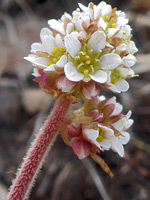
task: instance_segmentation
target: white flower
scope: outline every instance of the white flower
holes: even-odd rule
[[[130,53],[134,54],[135,53],[138,51],[137,47],[136,47],[134,42],[133,41],[129,41],[131,42],[127,43],[127,48],[126,48],[129,52]]]
[[[26,56],[25,59],[31,62],[35,65],[41,68],[44,68],[45,71],[56,71],[55,67],[60,67],[63,71],[64,66],[67,62],[67,56],[63,53],[65,53],[65,47],[62,39],[60,35],[61,34],[56,34],[55,38],[54,36],[53,38],[52,33],[48,28],[43,28],[40,33],[40,38],[42,43],[33,43],[31,46],[31,52],[34,54],[29,54],[27,58]],[[58,56],[56,55],[59,54]]]
[[[85,80],[89,81],[91,79],[95,81],[100,83],[104,83],[106,81],[107,77],[107,73],[104,71],[100,69],[101,65],[99,61],[97,58],[98,61],[95,61],[95,58],[88,54],[88,51],[92,50],[93,54],[99,53],[99,51],[105,47],[106,41],[106,36],[104,32],[102,31],[98,31],[94,33],[93,33],[87,43],[87,48],[86,52],[82,51],[82,46],[81,42],[77,39],[78,35],[77,34],[77,38],[74,34],[75,32],[66,35],[64,40],[65,42],[65,46],[67,51],[71,57],[71,59],[69,59],[73,62],[69,62],[65,65],[64,69],[66,77],[71,81],[78,81]],[[94,63],[98,62],[97,63],[96,66],[99,65],[99,70],[95,71],[94,66],[95,68]],[[81,60],[78,65],[75,66],[74,63],[76,63],[79,59]],[[82,65],[85,65],[85,69],[84,67],[82,72],[81,68],[82,69]],[[105,62],[107,66],[107,62],[103,61],[102,62],[102,66],[104,62]],[[119,57],[118,55],[114,56],[118,58]]]
[[[129,119],[131,115],[131,111],[129,111],[125,116],[118,121],[112,124],[112,126],[120,132],[121,132],[127,129],[133,124],[133,120],[131,119]]]
[[[107,4],[103,1],[101,2],[97,5],[98,6],[94,5],[94,17],[95,21],[98,17],[103,16],[101,17],[108,16],[109,16],[112,10],[111,6]]]
[[[111,72],[110,72],[107,77],[107,81],[106,82],[108,85],[108,89],[109,89],[114,92],[116,93],[125,92],[129,89],[129,85],[127,81],[123,78],[121,79],[117,79],[117,76],[116,79],[115,78],[114,83],[112,82],[111,77]]]
[[[113,130],[107,127],[102,125],[98,125],[98,129],[97,130],[93,129],[87,129],[89,128],[83,130],[83,132],[85,139],[86,139],[95,145],[101,150],[107,150],[111,149],[115,151],[123,158],[124,152],[123,146],[121,142],[122,142],[119,138],[115,136]]]
[[[112,8],[111,6],[103,1],[101,1],[97,6],[90,2],[87,7],[79,3],[79,7],[70,16],[68,13],[64,13],[60,20],[51,19],[47,21],[51,29],[45,28],[41,29],[40,35],[41,43],[34,42],[31,46],[31,54],[24,58],[32,63],[36,68],[41,68],[48,79],[50,74],[53,74],[54,80],[58,81],[57,76],[61,75],[65,76],[67,80],[75,83],[79,85],[77,94],[79,93],[86,98],[91,98],[91,96],[97,95],[100,90],[96,88],[104,87],[116,92],[123,92],[128,90],[129,85],[126,79],[130,78],[135,74],[130,68],[135,64],[136,60],[133,54],[138,51],[133,41],[130,41],[132,28],[127,24],[129,19],[126,19],[125,13]],[[58,87],[53,90],[59,89],[62,91],[72,91],[72,89],[67,88],[68,82],[62,81],[63,85],[55,83],[54,85]],[[88,83],[92,81],[99,86],[91,86],[92,95],[90,95],[86,87],[82,87],[84,83]]]

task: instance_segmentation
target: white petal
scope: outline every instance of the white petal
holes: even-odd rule
[[[126,50],[127,46],[126,44],[119,44],[121,45],[117,46],[116,50],[122,51]]]
[[[73,36],[69,34],[67,36],[66,34],[65,41],[65,46],[68,53],[73,57],[75,57],[75,55],[79,52],[81,48],[81,44],[78,39],[77,39]]]
[[[116,97],[115,96],[111,98],[106,102],[105,106],[106,105],[111,104],[116,104]]]
[[[99,52],[97,51],[101,50],[105,47],[106,41],[106,36],[104,32],[102,31],[98,31],[94,33],[93,33],[90,38],[87,44],[89,49],[93,49],[95,52]]]
[[[130,109],[126,115],[127,118],[129,119],[130,118],[132,113]]]
[[[108,35],[107,33],[108,37],[109,39],[111,37],[119,31],[119,28],[109,28],[108,31]]]
[[[118,138],[114,138],[112,141],[112,149],[116,151],[117,151],[117,152],[122,158],[124,155],[124,149],[121,143],[121,141],[120,143]]]
[[[98,6],[94,5],[93,9],[94,11],[94,19],[96,20],[101,14],[101,9],[98,8]]]
[[[89,74],[89,75],[92,79],[93,80],[97,82],[102,83],[106,82],[107,78],[107,73],[101,70],[98,71],[94,74],[93,75]]]
[[[104,18],[100,18],[98,21],[97,25],[99,26],[97,27],[101,27],[105,30],[107,26],[106,22],[102,19]]]
[[[123,108],[123,107],[120,103],[116,103],[115,106],[115,108],[112,114],[111,115],[111,116],[120,114]]]
[[[64,68],[65,74],[67,78],[68,79],[72,81],[77,81],[77,82],[83,79],[84,77],[81,73],[77,72],[77,71],[73,65],[72,62],[68,62],[65,66]]]
[[[113,97],[111,98],[107,101],[105,105],[112,104],[116,105],[115,106],[115,109],[113,111],[111,115],[112,116],[120,114],[123,108],[123,107],[120,103],[116,103],[116,97]]]
[[[121,63],[121,59],[119,55],[114,53],[109,53],[111,54],[106,54],[101,57],[100,60],[100,65],[102,69],[113,69],[120,65]]]
[[[124,126],[125,126],[125,118],[123,118],[112,124],[112,125],[115,129],[121,132],[122,131]]]
[[[130,134],[127,132],[122,132],[122,135],[124,136],[119,136],[119,138],[120,142],[124,145],[127,144],[130,139]]]
[[[124,57],[123,56],[122,63],[122,64],[128,67],[131,67],[135,64],[136,60],[135,56],[134,56],[131,54],[128,55]]]
[[[37,57],[37,56],[33,54],[29,54],[26,58],[25,56],[24,59],[32,63],[34,62]]]
[[[127,43],[127,50],[130,51],[128,52],[133,51],[133,54],[137,52],[138,51],[137,47],[136,47],[134,42],[133,41],[129,41],[131,42]]]
[[[42,41],[43,39],[43,38],[52,36],[52,34],[51,30],[47,28],[43,28],[40,33],[40,37]]]
[[[80,34],[81,37],[86,38],[86,35],[84,31],[81,31]]]
[[[118,68],[120,72],[120,75],[124,77],[127,77],[125,76],[129,75],[129,71],[131,71],[127,68]]]
[[[101,10],[101,16],[105,16],[108,15],[109,16],[111,12],[112,9],[110,5],[105,3],[104,1],[101,1],[98,5],[97,7],[99,7],[97,8]]]
[[[64,67],[67,62],[67,56],[63,55],[56,64],[58,67]]]
[[[33,71],[32,75],[36,77],[37,77],[41,76],[36,68],[34,68]]]
[[[109,150],[111,147],[111,143],[110,143],[109,139],[107,139],[103,138],[99,143],[101,149],[104,150]]]
[[[52,51],[56,45],[55,43],[55,39],[51,36],[43,38],[41,40],[44,47],[46,51],[47,51],[50,55]]]
[[[51,64],[53,65],[50,65],[46,68],[43,70],[48,72],[51,71],[49,72],[56,71],[54,67],[55,67],[56,64]]]
[[[114,135],[114,131],[111,129],[105,126],[98,124],[98,127],[104,130],[105,131],[104,136],[105,139],[108,139]]]
[[[36,53],[37,51],[41,51],[44,52],[45,50],[42,44],[38,43],[33,43],[31,46],[31,52]]]
[[[57,31],[62,34],[64,35],[65,33],[64,26],[65,25],[61,22],[56,21],[58,20],[52,19],[48,21],[48,23],[53,30]]]
[[[48,67],[48,65],[49,59],[47,58],[41,57],[39,57],[35,59],[32,63],[40,67],[44,68]]]
[[[108,83],[109,86],[108,89],[115,93],[120,93],[120,92],[115,85]]]
[[[65,19],[70,19],[71,21],[72,18],[70,14],[69,16],[69,14],[65,12],[62,16],[61,19],[64,23]]]
[[[115,85],[119,91],[124,92],[125,92],[129,89],[129,85],[127,81],[123,79],[119,81],[115,84]]]
[[[90,129],[84,129],[83,132],[83,137],[84,137],[90,141],[94,144],[99,148],[100,148],[100,146],[98,142],[97,143],[96,139],[99,135],[99,134],[98,130]]]
[[[74,82],[69,81],[63,74],[61,77],[60,75],[58,79],[57,77],[57,84],[56,82],[58,89],[61,89],[63,93],[64,92],[70,92],[73,88],[74,86],[75,88],[76,83]]]
[[[102,101],[106,99],[107,98],[103,95],[102,95],[98,97],[100,101]]]
[[[79,159],[85,159],[83,158],[87,157],[85,153],[85,151],[83,146],[82,144],[80,154],[78,156]]]
[[[67,24],[67,27],[66,31],[69,35],[73,30],[74,28],[74,24],[70,22],[70,23]]]
[[[85,13],[89,8],[80,3],[78,3],[79,6],[81,10],[83,10]]]
[[[60,48],[65,48],[65,46],[60,35],[61,34],[57,34],[55,37],[56,46]]]

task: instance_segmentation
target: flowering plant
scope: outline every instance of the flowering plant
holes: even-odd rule
[[[50,28],[43,28],[40,33],[41,42],[36,42],[31,45],[31,54],[24,58],[31,62],[34,67],[33,73],[34,79],[45,92],[52,94],[58,99],[54,109],[32,146],[18,174],[14,184],[11,189],[8,199],[22,199],[26,197],[36,174],[41,163],[52,143],[61,125],[62,129],[62,137],[65,143],[73,148],[73,150],[78,157],[82,159],[89,155],[111,176],[113,176],[111,171],[104,161],[96,154],[102,151],[111,149],[116,152],[122,157],[124,154],[123,146],[129,141],[131,135],[126,131],[132,124],[134,120],[130,119],[131,111],[124,115],[122,113],[122,105],[116,102],[116,98],[105,99],[102,97],[98,97],[102,88],[108,89],[115,93],[125,92],[129,89],[129,85],[127,79],[134,77],[134,71],[130,68],[135,64],[136,60],[134,55],[137,51],[135,44],[131,39],[131,28],[128,24],[128,20],[125,15],[125,13],[114,8],[102,1],[97,6],[90,2],[87,7],[79,3],[79,7],[70,16],[67,12],[58,21],[53,19],[48,21]],[[84,101],[84,106],[78,110],[73,112],[73,116],[68,120],[67,114],[71,104],[78,102],[81,97]],[[26,183],[23,184],[23,179],[26,179]],[[21,192],[18,187],[22,188]]]

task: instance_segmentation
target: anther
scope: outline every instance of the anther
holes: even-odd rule
[[[86,63],[88,65],[91,63],[90,60],[87,60]]]
[[[105,16],[104,18],[105,20],[109,20],[109,16]]]
[[[87,70],[88,69],[84,70],[84,74],[86,75],[90,72]]]

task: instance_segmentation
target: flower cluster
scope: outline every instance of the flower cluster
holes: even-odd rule
[[[89,155],[93,152],[98,152],[111,149],[116,152],[123,158],[124,152],[123,145],[129,141],[130,137],[129,133],[125,131],[132,125],[133,121],[134,120],[130,119],[131,111],[130,111],[125,115],[122,114],[122,105],[116,102],[115,96],[109,99],[101,100],[97,97],[92,97],[92,99],[85,104],[84,107],[74,112],[74,115],[71,123],[67,129],[67,133],[63,134],[67,136],[63,140],[72,147],[76,155],[81,159],[82,159]]]
[[[34,69],[33,76],[35,76],[34,80],[39,83],[40,87],[44,89],[46,92],[57,95],[65,93],[78,97],[78,95],[90,100],[94,96],[99,95],[101,87],[106,88],[114,92],[118,93],[127,91],[129,87],[128,83],[126,79],[133,77],[134,73],[131,67],[135,64],[136,60],[133,54],[138,51],[133,41],[130,40],[132,36],[131,33],[131,29],[129,25],[124,12],[118,11],[116,8],[112,9],[111,6],[102,1],[97,6],[91,3],[86,7],[79,3],[79,8],[72,13],[72,16],[66,13],[58,21],[53,19],[48,21],[50,28],[43,28],[40,33],[41,43],[33,43],[31,46],[31,54],[24,58],[34,64]]]
[[[128,23],[125,13],[114,8],[102,1],[97,6],[90,2],[87,7],[79,3],[79,7],[70,15],[66,13],[58,21],[54,19],[48,21],[50,28],[43,28],[40,33],[41,42],[36,42],[31,45],[31,54],[24,58],[31,62],[34,67],[33,73],[34,77],[34,81],[38,82],[41,88],[46,92],[52,94],[57,97],[62,94],[68,96],[72,103],[77,102],[81,96],[84,100],[84,107],[74,112],[72,118],[63,126],[62,137],[65,143],[73,148],[73,151],[81,160],[89,155],[111,176],[111,172],[103,160],[96,154],[102,151],[111,149],[116,152],[122,157],[124,153],[123,145],[127,144],[131,136],[126,131],[132,124],[134,120],[130,119],[131,111],[124,115],[122,113],[122,105],[116,102],[116,98],[104,99],[98,97],[102,87],[116,93],[128,91],[129,85],[126,80],[134,76],[134,71],[130,68],[135,64],[136,60],[134,55],[137,51],[135,44],[131,39],[131,28]]]

